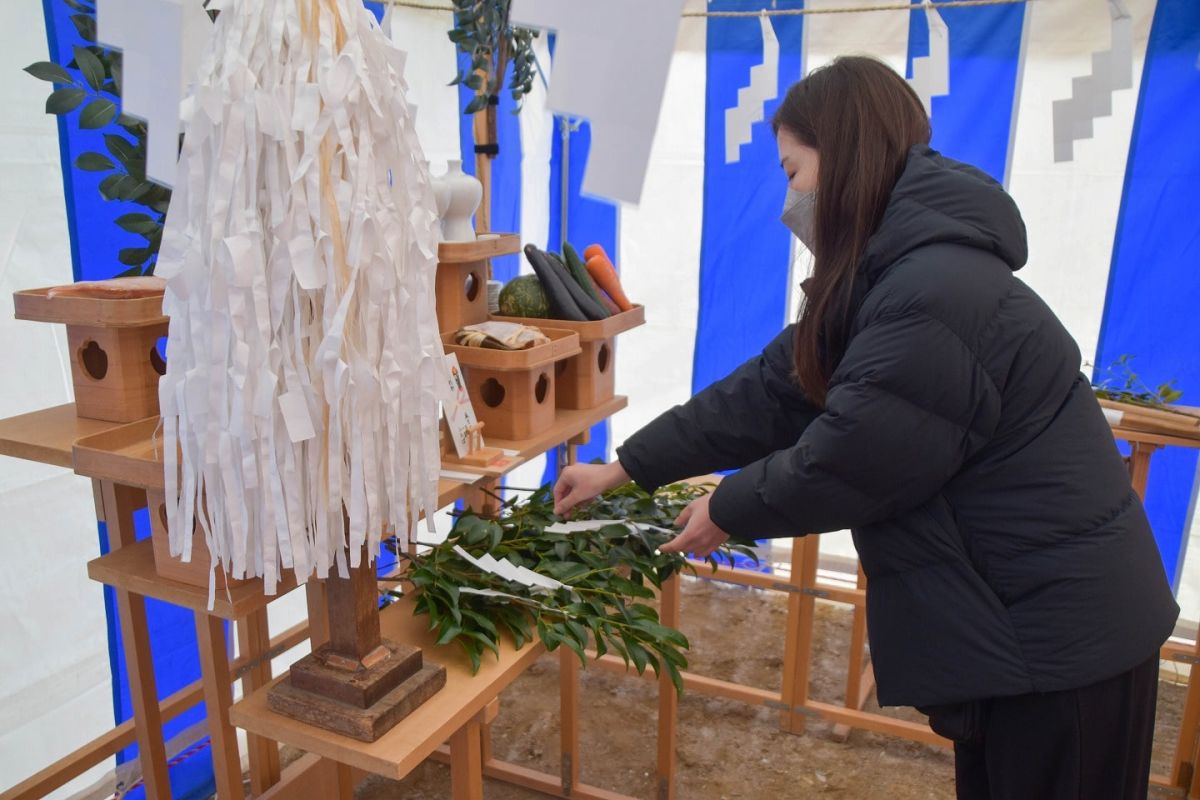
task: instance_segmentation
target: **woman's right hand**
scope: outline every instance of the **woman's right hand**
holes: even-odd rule
[[[562,472],[554,488],[555,513],[563,517],[577,506],[591,500],[604,492],[628,482],[631,478],[617,460],[609,464],[577,464],[566,467]]]

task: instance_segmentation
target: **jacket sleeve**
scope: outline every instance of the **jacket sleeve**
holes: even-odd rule
[[[789,326],[766,347],[762,354],[745,362],[730,375],[701,391],[684,404],[667,411],[627,439],[617,451],[618,460],[633,480],[649,492],[674,481],[725,469],[740,468],[796,440],[818,412],[805,398],[792,378],[794,326]]]
[[[773,452],[725,479],[714,493],[709,507],[713,521],[733,537],[744,539],[801,535],[856,527],[887,519],[923,504],[937,494],[971,456],[992,437],[1000,415],[1000,393],[974,353],[948,326],[923,312],[912,310],[873,321],[856,334],[832,379],[825,410],[790,447]]]

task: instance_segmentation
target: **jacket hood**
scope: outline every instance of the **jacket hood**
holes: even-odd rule
[[[889,266],[914,249],[935,243],[954,243],[979,249],[997,255],[1014,271],[1025,265],[1028,256],[1025,226],[1014,201],[994,179],[976,168],[945,157],[923,144],[910,149],[906,166],[892,193],[879,228],[868,242],[861,269],[870,284],[874,284]]]

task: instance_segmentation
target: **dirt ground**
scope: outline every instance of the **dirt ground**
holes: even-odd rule
[[[886,798],[890,800],[938,800],[954,798],[952,755],[949,751],[863,731],[853,731],[844,744],[830,739],[831,725],[813,720],[803,736],[780,732],[778,711],[686,693],[680,703],[678,795],[682,800],[845,798]],[[780,689],[787,599],[780,594],[689,579],[683,586],[683,630],[691,640],[690,669],[695,672],[773,690]],[[587,784],[643,798],[654,798],[656,699],[655,684],[593,669],[582,673],[582,779]],[[558,774],[558,654],[543,657],[501,696],[501,713],[493,729],[493,749],[498,758]],[[815,660],[810,692],[816,700],[842,702],[851,617],[848,608],[819,602],[815,633]],[[438,800],[449,797],[449,771],[445,766],[428,762],[402,782],[371,777],[356,791],[357,800]],[[1154,770],[1168,770],[1183,700],[1183,688],[1163,681],[1160,690]],[[487,780],[484,795],[489,800],[532,800],[545,795]],[[912,709],[888,709],[886,713],[909,719],[924,720]]]

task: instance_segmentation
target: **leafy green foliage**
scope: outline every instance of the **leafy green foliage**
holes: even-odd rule
[[[1172,380],[1162,384],[1153,390],[1145,384],[1131,366],[1133,357],[1127,354],[1122,356],[1105,370],[1105,376],[1093,386],[1096,396],[1103,399],[1156,408],[1175,403],[1182,398],[1183,393],[1175,387],[1176,380]]]
[[[514,499],[503,502],[499,516],[491,520],[468,511],[458,516],[447,541],[414,558],[404,578],[416,587],[416,613],[427,615],[440,644],[456,642],[464,649],[475,671],[480,668],[485,649],[498,655],[500,636],[508,636],[518,649],[536,637],[551,651],[564,645],[586,665],[585,653],[591,641],[598,656],[613,651],[640,673],[649,667],[657,674],[666,673],[680,693],[688,641],[681,632],[661,624],[653,602],[664,581],[691,566],[682,555],[656,552],[673,535],[670,531],[639,530],[624,524],[608,525],[598,530],[568,534],[546,533],[544,529],[555,522],[551,489],[546,485],[520,504]],[[678,484],[662,488],[652,496],[631,483],[610,492],[575,514],[574,519],[619,519],[672,529],[674,519],[690,502],[713,487]],[[458,545],[476,558],[486,553],[563,582],[568,588],[554,590],[531,588],[490,573],[484,573],[453,551]],[[735,551],[756,559],[752,550],[739,544],[721,548],[727,558]],[[477,595],[478,590],[504,593],[500,595]],[[719,562],[710,556],[714,571]]]
[[[471,115],[486,108],[490,96],[498,94],[507,64],[511,61],[513,69],[509,87],[519,112],[525,95],[530,91],[538,67],[532,44],[538,31],[508,25],[511,0],[453,0],[455,26],[447,35],[460,52],[470,56],[469,66],[463,66],[451,85],[464,84],[477,93],[464,109],[464,114]]]
[[[90,0],[61,0],[75,12],[70,18],[85,44],[73,47],[72,60],[66,64],[39,61],[24,68],[33,77],[56,85],[46,102],[46,113],[64,116],[78,111],[76,122],[82,130],[108,130],[103,136],[107,153],[83,152],[75,158],[75,167],[81,170],[108,174],[100,182],[100,192],[105,199],[133,202],[146,208],[149,214],[125,214],[116,221],[120,227],[145,239],[142,246],[121,248],[117,259],[128,268],[122,275],[153,274],[161,241],[163,225],[171,194],[170,190],[146,179],[146,123],[118,112],[123,77],[121,53],[99,46],[96,42],[95,4]]]

